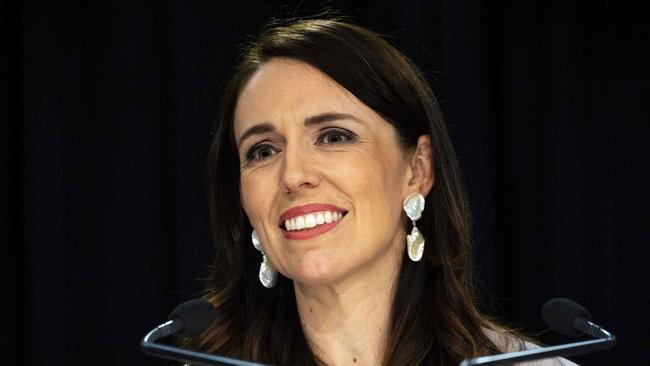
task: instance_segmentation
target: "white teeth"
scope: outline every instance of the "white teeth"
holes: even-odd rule
[[[307,228],[311,228],[316,226],[316,219],[314,215],[313,214],[309,214],[305,216],[305,227]]]
[[[296,218],[296,229],[299,230],[304,228],[305,226],[305,220],[303,216],[300,216]]]
[[[285,230],[289,231],[293,231],[305,229],[312,228],[316,226],[337,221],[343,217],[342,213],[327,211],[322,211],[292,218],[285,220],[284,225]]]

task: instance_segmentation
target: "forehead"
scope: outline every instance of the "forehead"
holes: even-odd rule
[[[242,131],[254,124],[261,122],[277,123],[290,120],[302,123],[302,119],[306,116],[326,112],[342,112],[355,113],[361,117],[365,114],[376,114],[372,110],[360,101],[351,93],[314,67],[301,61],[283,58],[275,58],[265,63],[251,78],[246,84],[239,96],[235,111],[235,136],[239,136]]]

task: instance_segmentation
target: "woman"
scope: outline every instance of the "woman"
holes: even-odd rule
[[[191,345],[196,349],[278,365],[349,364],[372,365],[457,365],[462,359],[514,349],[524,344],[477,311],[472,285],[471,229],[469,207],[458,164],[434,95],[419,71],[408,59],[374,33],[339,20],[308,20],[270,28],[247,50],[225,92],[209,161],[211,224],[217,253],[206,295],[221,314],[214,326]]]

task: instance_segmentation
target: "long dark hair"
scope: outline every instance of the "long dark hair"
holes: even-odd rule
[[[472,241],[469,205],[455,153],[450,141],[440,109],[428,83],[421,73],[405,56],[376,34],[361,27],[337,19],[296,21],[270,27],[246,49],[225,91],[215,128],[215,135],[208,161],[210,219],[216,254],[205,296],[218,309],[220,316],[211,329],[189,344],[199,350],[281,365],[313,365],[318,362],[305,337],[298,316],[292,282],[282,276],[274,289],[265,289],[258,281],[257,272],[261,258],[250,243],[251,228],[241,206],[239,164],[233,129],[234,112],[239,95],[249,78],[268,60],[278,57],[292,58],[314,66],[357,97],[395,127],[403,148],[414,147],[420,135],[430,135],[435,183],[426,200],[426,209],[418,225],[427,241],[424,259],[414,263],[404,256],[395,292],[384,360],[385,365],[457,365],[463,358],[499,352],[486,333],[498,328],[477,310],[472,278]]]

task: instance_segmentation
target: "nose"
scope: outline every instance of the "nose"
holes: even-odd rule
[[[286,193],[291,194],[295,194],[310,188],[317,187],[320,182],[320,178],[317,167],[310,154],[308,148],[300,148],[295,146],[291,147],[287,146],[284,153],[281,175],[281,185]]]

